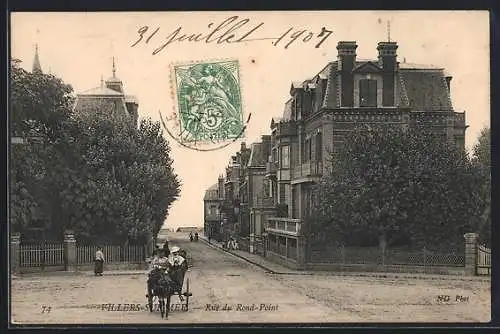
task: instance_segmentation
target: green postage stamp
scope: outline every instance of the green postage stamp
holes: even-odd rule
[[[224,141],[237,139],[242,136],[244,129],[240,83],[239,64],[237,60],[230,61],[208,62],[183,65],[174,65],[175,89],[178,110],[180,138],[182,142],[191,143],[195,142],[204,143],[219,143]]]

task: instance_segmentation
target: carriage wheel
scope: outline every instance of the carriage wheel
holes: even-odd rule
[[[151,290],[151,289],[148,288],[148,296],[147,294],[148,301],[148,305],[150,312],[153,312],[153,294]]]
[[[148,296],[148,304],[150,312],[153,312],[153,298],[150,296]]]
[[[185,292],[186,298],[186,311],[190,310],[189,309],[189,298],[190,294],[189,289],[189,278],[187,278],[186,281],[186,294]]]
[[[160,297],[159,300],[159,305],[160,309],[161,317],[164,318],[165,312],[165,303],[164,298]]]
[[[165,319],[168,319],[169,311],[170,311],[171,297],[170,293],[168,293],[167,296],[167,298],[165,310]]]

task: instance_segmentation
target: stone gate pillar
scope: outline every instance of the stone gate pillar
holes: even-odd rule
[[[70,230],[66,230],[64,233],[64,248],[65,270],[68,271],[72,271],[72,272],[77,270],[77,259],[76,240],[74,236],[74,231]]]
[[[12,233],[10,236],[10,266],[11,274],[14,275],[19,275],[20,273],[20,237],[21,237],[20,233]]]
[[[306,257],[307,241],[305,236],[300,234],[297,238],[297,269],[305,269],[306,265]]]
[[[467,233],[464,235],[465,241],[465,271],[466,275],[471,276],[476,275],[477,253],[478,233]]]

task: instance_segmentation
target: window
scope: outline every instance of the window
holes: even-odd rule
[[[281,149],[281,155],[280,160],[282,169],[283,168],[289,168],[290,166],[290,157],[289,152],[290,154],[290,150],[289,146],[282,146]]]
[[[363,79],[359,81],[359,103],[360,107],[377,107],[377,81],[373,79]]]
[[[312,142],[311,138],[308,138],[307,141],[307,149],[306,147],[307,152],[306,161],[311,161],[312,159]]]
[[[310,138],[306,138],[304,143],[303,156],[302,162],[305,162],[310,160],[311,158],[311,143]]]
[[[299,214],[299,205],[297,193],[297,188],[296,186],[292,186],[292,218],[298,218]]]
[[[316,161],[322,161],[322,134],[320,131],[316,136]]]

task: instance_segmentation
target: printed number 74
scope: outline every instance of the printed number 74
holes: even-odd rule
[[[50,313],[51,309],[51,308],[52,307],[48,306],[43,305],[42,308],[42,312],[40,313]]]

